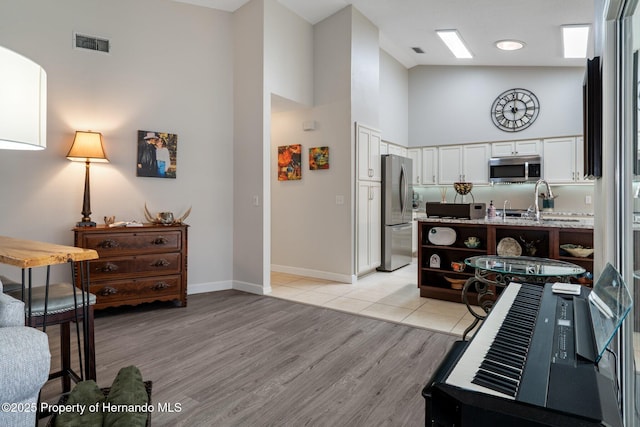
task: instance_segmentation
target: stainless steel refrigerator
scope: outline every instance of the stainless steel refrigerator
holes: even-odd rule
[[[382,262],[378,270],[385,271],[392,271],[411,263],[412,255],[412,234],[413,230],[412,221],[412,159],[396,155],[382,155]]]

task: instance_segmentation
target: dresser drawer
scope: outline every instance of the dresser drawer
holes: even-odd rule
[[[90,285],[90,292],[96,295],[97,300],[96,307],[118,305],[117,302],[133,300],[141,300],[152,301],[160,299],[178,299],[180,292],[180,275],[173,276],[151,277],[147,278],[135,279],[112,280],[104,283],[97,282]]]
[[[161,253],[159,254],[153,254],[134,256],[102,258],[90,262],[90,280],[98,280],[125,275],[143,275],[176,274],[181,272],[181,253]]]
[[[81,246],[85,248],[95,249],[98,253],[100,257],[114,255],[121,253],[134,252],[138,253],[142,251],[154,252],[165,251],[179,251],[181,247],[181,235],[180,231],[169,231],[165,232],[149,231],[140,231],[142,232],[114,233],[97,233],[84,235],[82,239]]]

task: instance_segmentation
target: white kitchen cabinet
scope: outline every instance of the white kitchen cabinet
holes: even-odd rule
[[[405,147],[390,143],[389,145],[388,143],[388,154],[393,154],[405,157],[409,156],[408,155],[408,149]]]
[[[490,152],[490,144],[465,144],[467,145],[444,146],[439,147],[438,152],[438,184],[451,184],[455,182],[470,182],[476,184],[484,184],[488,183],[488,163]]]
[[[531,155],[541,155],[542,151],[542,144],[540,140],[524,140],[520,141],[512,141],[496,142],[491,144],[491,153],[492,157],[528,156]]]
[[[438,160],[437,147],[426,147],[421,150],[422,157],[421,164],[422,168],[421,177],[421,183],[424,185],[434,185],[437,183],[438,167]]]
[[[412,185],[422,185],[422,151],[419,147],[414,149],[407,149],[407,157],[412,160]]]
[[[360,275],[374,270],[381,265],[381,235],[382,231],[381,216],[381,185],[379,182],[365,181],[359,181],[357,198],[358,202],[357,211],[357,274]]]
[[[440,146],[438,152],[438,180],[439,184],[453,184],[451,183],[462,181],[463,170],[462,167],[462,145],[454,145],[452,146]]]
[[[388,150],[389,144],[386,142],[382,141],[380,145],[380,155],[384,155],[388,154]]]
[[[488,167],[488,161],[490,157],[490,148],[489,144],[469,144],[467,145],[463,145],[463,173],[464,181],[476,184],[486,184],[489,182]]]
[[[561,138],[552,138],[543,140],[543,171],[544,179],[550,183],[584,183],[589,181],[584,179],[583,164],[583,154],[582,137],[565,137]]]
[[[380,132],[359,124],[357,126],[357,139],[356,143],[357,151],[357,162],[358,180],[381,181],[381,164],[380,151],[381,137]]]

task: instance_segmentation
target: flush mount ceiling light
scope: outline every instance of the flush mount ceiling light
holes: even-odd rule
[[[589,33],[589,25],[564,25],[562,28],[564,52],[564,58],[586,58],[587,54],[588,39]]]
[[[517,40],[500,40],[496,42],[495,43],[496,47],[499,49],[506,51],[512,51],[521,49],[524,47],[525,43]]]
[[[457,59],[466,59],[473,58],[473,56],[464,43],[456,30],[435,30],[438,35],[447,46]]]

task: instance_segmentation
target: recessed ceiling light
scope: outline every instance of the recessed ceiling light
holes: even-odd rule
[[[510,51],[522,49],[524,47],[525,43],[517,40],[500,40],[495,43],[496,47],[501,50]]]
[[[436,32],[438,35],[452,52],[456,58],[461,59],[468,59],[473,57],[471,53],[465,45],[462,40],[457,31],[458,30],[437,30]]]
[[[564,58],[586,58],[587,52],[589,29],[589,25],[566,25],[562,27],[564,51]]]

